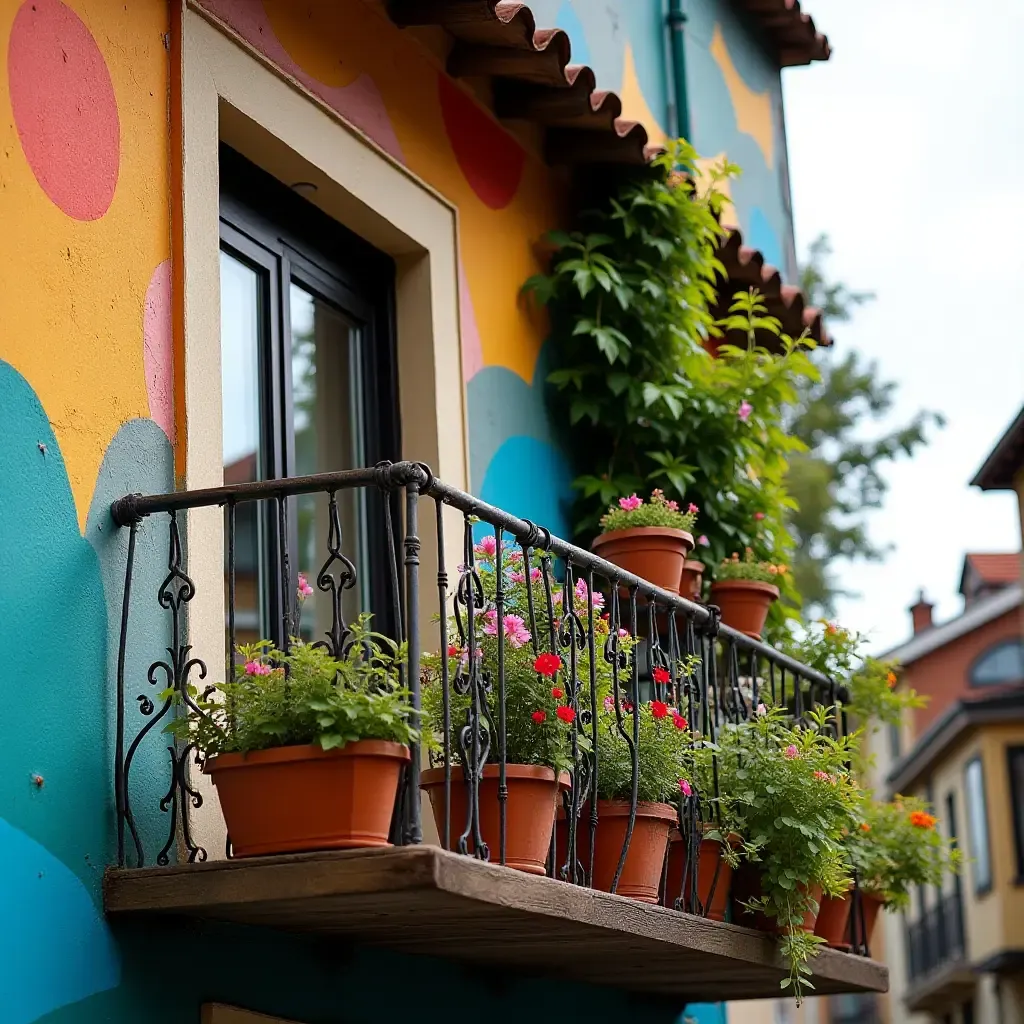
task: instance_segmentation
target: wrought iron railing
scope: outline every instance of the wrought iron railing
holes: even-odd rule
[[[263,590],[272,591],[270,628],[285,648],[300,622],[296,607],[295,498],[316,494],[324,505],[323,561],[314,582],[331,606],[322,641],[335,656],[345,648],[352,618],[345,608],[360,593],[395,640],[408,644],[403,674],[415,710],[421,707],[421,652],[426,644],[445,652],[454,639],[463,657],[454,671],[442,657],[439,674],[447,722],[452,694],[470,698],[461,730],[443,729],[444,813],[438,839],[445,848],[502,863],[507,859],[504,631],[493,678],[482,672],[478,637],[486,615],[502,623],[508,608],[501,584],[488,602],[480,584],[477,549],[484,537],[492,537],[499,579],[504,555],[540,572],[548,608],[519,608],[533,648],[564,654],[567,706],[573,710],[570,780],[560,813],[565,826],[553,834],[546,873],[584,886],[593,882],[593,849],[601,824],[596,797],[601,765],[595,753],[598,710],[593,675],[599,657],[610,667],[618,725],[632,762],[633,783],[628,820],[612,891],[616,889],[634,829],[637,804],[639,717],[617,710],[653,697],[679,709],[697,733],[711,740],[727,725],[750,717],[764,696],[799,719],[814,704],[836,706],[834,729],[845,732],[844,691],[828,678],[767,645],[721,624],[717,609],[669,593],[526,520],[520,519],[435,479],[425,465],[405,462],[335,473],[149,496],[127,495],[112,504],[112,517],[129,532],[118,659],[115,781],[118,864],[133,867],[151,861],[135,805],[138,751],[159,746],[159,725],[185,709],[198,712],[193,686],[209,676],[208,665],[190,644],[188,615],[197,587],[187,568],[182,532],[184,518],[202,507],[224,509],[227,673],[231,673],[239,625],[239,521],[254,505],[268,550]],[[138,692],[127,665],[138,532],[149,517],[166,516],[167,573],[154,596],[168,623],[167,657],[155,657]],[[158,803],[167,818],[155,862],[207,859],[190,826],[190,811],[204,801],[190,774],[190,761],[201,764],[191,744],[163,743],[169,763],[167,787]],[[677,825],[689,855],[676,891],[660,893],[665,906],[705,915],[711,898],[699,899],[697,850],[704,822],[714,819],[715,792],[679,797]],[[420,784],[422,752],[415,748],[402,782],[391,838],[396,845],[422,843]],[[359,570],[349,554],[370,545],[344,537],[341,507],[351,494],[361,495],[365,518],[372,517],[377,589],[359,588]],[[492,850],[481,839],[480,782],[485,764],[497,765],[500,839]],[[436,578],[426,587],[421,577],[421,504],[431,509],[430,560],[436,559]],[[446,517],[449,529],[456,518],[463,561],[455,568],[446,562]],[[556,579],[564,595],[582,594],[582,606],[566,607],[561,618],[550,613]],[[625,659],[618,643],[620,629],[642,640],[633,658]],[[466,818],[452,819],[454,787],[466,786]],[[693,674],[685,677],[678,668],[688,654],[701,659]],[[463,782],[453,780],[452,765],[463,766]],[[584,660],[592,678],[579,678]],[[599,626],[603,602],[608,626]],[[453,612],[458,636],[449,632]],[[549,636],[538,638],[538,621]]]
[[[908,925],[906,933],[908,970],[909,980],[913,982],[923,979],[937,969],[949,963],[961,961],[965,958],[965,944],[962,897],[958,888],[946,894],[941,894],[933,904],[924,910],[918,919]]]

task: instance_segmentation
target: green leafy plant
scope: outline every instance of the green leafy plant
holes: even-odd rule
[[[715,571],[715,580],[749,580],[780,585],[787,574],[787,566],[783,564],[776,564],[756,559],[752,549],[747,548],[742,559],[735,553],[729,558],[722,561]]]
[[[408,745],[418,738],[415,716],[400,675],[407,649],[369,628],[370,616],[362,615],[350,628],[350,643],[344,655],[337,659],[325,650],[296,640],[286,654],[267,641],[238,647],[239,659],[234,680],[218,686],[219,694],[200,695],[194,686],[188,692],[199,711],[190,708],[167,727],[178,738],[191,740],[206,758],[223,753],[257,751],[286,745],[316,744],[328,751],[362,739],[388,740]]]
[[[655,488],[648,503],[634,494],[619,498],[617,504],[611,504],[599,521],[602,532],[639,527],[667,527],[692,532],[700,509],[692,502],[684,512],[676,501],[667,499],[662,490]]]
[[[912,889],[918,886],[940,886],[947,875],[958,871],[961,863],[960,853],[952,841],[943,837],[937,828],[938,821],[925,801],[915,798],[898,796],[889,802],[878,802],[866,793],[861,809],[862,821],[849,834],[846,845],[850,863],[857,872],[859,884],[864,891],[880,897],[886,907],[898,910],[909,907]]]
[[[776,920],[783,932],[779,950],[791,970],[782,985],[791,989],[798,1001],[811,986],[809,962],[822,940],[801,928],[806,912],[816,910],[814,894],[818,887],[828,895],[841,895],[848,887],[844,839],[856,825],[857,791],[846,768],[857,738],[832,736],[831,709],[821,707],[806,714],[803,726],[795,726],[781,709],[760,704],[751,720],[723,728],[720,738],[720,787],[730,793],[745,841],[744,854],[760,870],[762,895],[747,905]]]
[[[576,677],[579,693],[574,701],[569,654],[560,646],[557,635],[565,613],[565,589],[553,580],[548,559],[536,553],[525,568],[522,552],[504,544],[502,557],[505,714],[507,763],[550,766],[558,770],[572,769],[572,734],[581,750],[590,750],[589,730],[584,729],[578,715],[590,707],[590,653],[586,644],[576,651]],[[460,633],[457,618],[450,616],[448,630],[450,640],[448,652],[423,655],[422,702],[430,733],[437,747],[444,741],[444,689],[442,681],[442,658],[448,662],[449,740],[453,761],[460,757],[459,734],[466,722],[473,696],[468,687],[454,685],[457,675],[468,672],[468,642]],[[497,579],[496,540],[487,536],[475,546],[475,568],[482,587],[484,606],[475,612],[475,656],[495,695],[498,684],[498,652],[501,642],[496,605]],[[605,597],[595,592],[593,601],[597,656],[593,670],[601,685],[609,685],[611,667],[602,655],[610,626],[600,615]],[[491,697],[491,720],[483,719],[489,762],[497,762],[500,755],[497,727],[497,706]],[[589,604],[585,582],[578,580],[571,598],[577,625],[586,630]],[[619,638],[624,655],[632,649],[632,639]],[[467,621],[465,608],[460,610],[465,629]],[[530,614],[532,592],[533,619]]]
[[[633,773],[632,747],[637,735],[637,797],[639,801],[678,803],[681,795],[690,796],[694,792],[695,740],[688,721],[678,708],[658,699],[641,703],[637,709],[630,700],[620,697],[618,715],[609,682],[606,678],[599,690],[597,741],[598,765],[598,798],[608,800],[631,800]],[[700,664],[700,658],[689,656],[679,663],[677,679],[689,678]],[[661,667],[654,669],[654,682],[662,686],[669,685],[671,675],[667,669]]]

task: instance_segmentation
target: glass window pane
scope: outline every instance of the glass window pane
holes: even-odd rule
[[[222,251],[220,257],[221,289],[221,327],[223,480],[225,485],[260,480],[265,462],[260,418],[261,402],[260,350],[262,281],[259,273],[227,252]],[[235,643],[251,643],[268,635],[264,603],[261,599],[265,572],[261,555],[264,548],[264,526],[258,515],[256,502],[237,506],[235,517],[234,563],[235,567]],[[230,540],[225,534],[226,595]]]
[[[968,820],[971,866],[975,890],[980,891],[990,888],[992,880],[991,874],[987,815],[982,765],[978,758],[968,763],[965,772],[966,796],[966,808]]]
[[[365,447],[362,430],[359,354],[359,327],[335,307],[293,281],[290,290],[292,406],[296,475],[323,473],[359,467],[365,464]],[[328,495],[314,494],[297,498],[298,528],[298,568],[306,583],[299,581],[302,600],[299,632],[304,639],[320,639],[331,629],[332,613],[330,598],[317,587],[317,574],[325,558],[330,527]],[[368,604],[361,598],[366,589],[365,524],[362,490],[341,490],[337,495],[342,551],[356,566],[358,585],[344,592],[343,613],[347,623]],[[332,570],[336,578],[345,569],[337,563]]]
[[[971,683],[978,686],[1017,683],[1024,680],[1024,643],[1014,640],[1000,643],[986,652],[973,666],[970,679]]]

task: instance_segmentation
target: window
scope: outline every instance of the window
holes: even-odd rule
[[[976,894],[981,894],[991,889],[992,881],[985,789],[982,764],[980,758],[974,758],[965,767],[965,800],[968,823],[969,853],[973,880]]]
[[[1016,873],[1018,883],[1024,883],[1024,746],[1009,747],[1007,751],[1016,857]]]
[[[829,1000],[829,1024],[875,1024],[878,1020],[877,1001],[874,995],[856,994],[832,996]]]
[[[998,643],[989,648],[976,659],[969,670],[968,678],[971,686],[987,686],[1012,684],[1024,682],[1024,641],[1017,639],[1010,639]]]
[[[221,323],[224,483],[236,483],[343,470],[398,458],[397,387],[392,322],[393,262],[234,152],[221,147]],[[323,636],[331,624],[330,600],[317,600],[316,576],[325,557],[331,512],[326,494],[290,498],[283,509],[258,510],[255,504],[240,504],[235,512],[234,544],[225,544],[226,558],[234,558],[236,642],[249,642],[265,636],[282,643],[285,631],[309,639]],[[361,610],[374,611],[378,628],[389,629],[388,550],[383,528],[383,496],[369,489],[337,492],[337,510],[342,536],[342,553],[355,563],[356,581],[344,594],[343,611],[348,622]],[[300,572],[314,591],[309,600],[296,600]]]

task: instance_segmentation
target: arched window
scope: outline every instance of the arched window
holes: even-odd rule
[[[1024,682],[1024,641],[1016,639],[1002,641],[989,648],[976,659],[969,671],[969,681],[972,686],[990,686]]]

